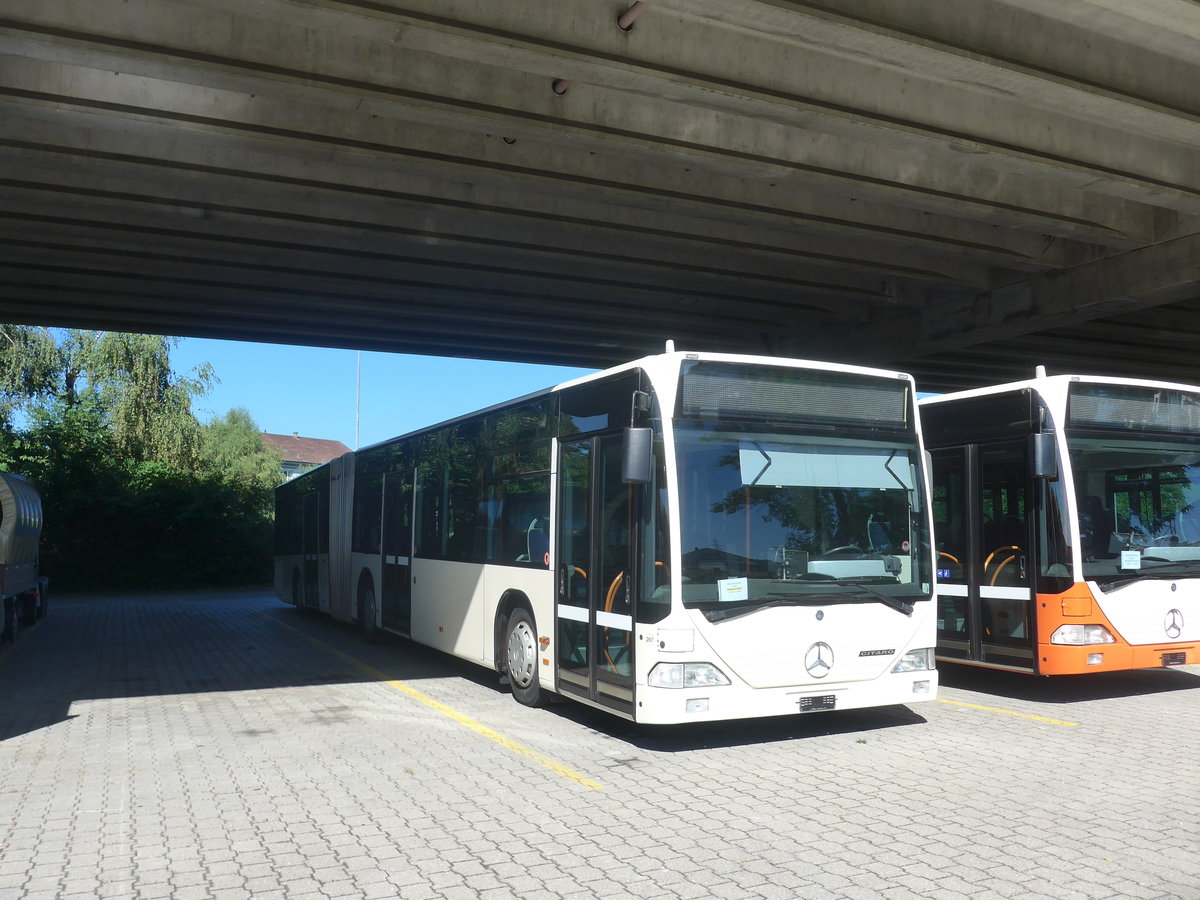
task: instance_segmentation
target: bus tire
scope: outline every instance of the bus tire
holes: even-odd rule
[[[505,628],[505,665],[513,696],[521,704],[536,708],[546,703],[546,692],[542,691],[538,679],[538,644],[534,620],[530,612],[523,607],[517,606],[509,615]]]
[[[376,626],[377,610],[376,597],[372,580],[368,577],[364,579],[360,585],[358,607],[359,625],[365,639],[370,643],[377,643],[380,638],[380,629]]]
[[[299,612],[304,612],[304,599],[303,588],[300,570],[298,567],[293,569],[292,578],[292,603]]]

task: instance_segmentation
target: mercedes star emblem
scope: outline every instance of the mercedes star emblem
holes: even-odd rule
[[[1168,612],[1164,622],[1164,629],[1167,636],[1173,639],[1180,637],[1183,629],[1184,619],[1182,613],[1179,609],[1173,608]]]
[[[823,642],[818,642],[811,645],[806,652],[805,661],[805,669],[813,678],[824,678],[832,668],[834,656],[831,646]]]

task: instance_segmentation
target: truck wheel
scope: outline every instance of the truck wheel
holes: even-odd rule
[[[26,627],[33,626],[38,621],[38,592],[32,589],[19,597],[21,617],[21,625]]]
[[[12,596],[3,598],[3,624],[0,630],[0,644],[7,642],[15,642],[17,638],[19,629],[19,618],[17,614],[17,598]]]

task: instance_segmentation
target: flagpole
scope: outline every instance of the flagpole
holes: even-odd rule
[[[357,451],[359,447],[360,421],[361,374],[361,351],[357,351],[356,401],[355,428],[355,450]]]

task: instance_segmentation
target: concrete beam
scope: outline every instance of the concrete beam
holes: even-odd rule
[[[617,140],[744,165],[757,158],[813,178],[840,177],[843,190],[893,192],[920,207],[946,202],[991,205],[998,215],[1040,216],[1051,223],[1070,205],[1044,203],[1044,191],[1075,172],[1075,185],[1101,197],[1097,185],[1115,179],[1126,188],[1143,182],[1145,198],[1195,200],[1189,184],[1173,185],[1170,173],[1190,162],[1178,148],[1142,143],[1122,156],[1159,170],[1145,176],[1114,159],[1090,167],[1060,145],[1038,155],[1012,136],[992,138],[968,130],[920,128],[921,116],[950,105],[994,127],[1014,119],[1012,112],[968,96],[973,86],[964,80],[949,105],[917,82],[891,86],[895,78],[860,58],[848,59],[805,43],[802,54],[778,41],[731,40],[727,29],[694,19],[672,18],[650,44],[640,37],[611,38],[605,16],[593,22],[576,10],[539,2],[512,11],[498,4],[410,4],[404,9],[357,8],[373,39],[355,32],[351,16],[341,16],[333,29],[325,12],[288,7],[287,26],[263,13],[206,15],[204,28],[177,10],[123,8],[107,17],[74,10],[71,0],[40,1],[14,0],[23,16],[6,20],[16,40],[69,42],[70,55],[94,54],[93,67],[182,83],[228,84],[256,97],[314,88],[343,94],[361,108],[406,106],[406,118],[463,119],[500,130],[552,126],[559,139]],[[1044,129],[1025,105],[1019,118],[1028,134],[1076,135],[1072,147],[1126,145],[1130,135],[1117,130],[1102,139],[1087,128],[1063,128],[1059,112],[1048,113]],[[560,98],[547,88],[552,77],[570,77],[579,88]],[[866,104],[839,93],[866,88],[873,94],[901,91]],[[1009,175],[999,191],[994,177],[979,177],[1001,159]],[[751,67],[732,80],[727,69]],[[797,84],[780,83],[781,71]],[[296,47],[310,48],[298,61]],[[527,32],[507,30],[522,23]]]
[[[1200,298],[1200,234],[1193,235],[1064,270],[1043,273],[996,290],[934,304],[916,313],[881,313],[869,327],[839,336],[825,334],[814,343],[853,358],[884,358],[919,357],[989,343],[1002,345],[1005,340],[1036,332],[1066,327],[1103,316],[1112,316],[1187,298]]]
[[[422,177],[441,181],[429,191],[459,195],[495,185],[506,194],[504,205],[519,208],[539,197],[598,197],[633,208],[671,210],[742,225],[757,225],[847,236],[857,240],[917,244],[929,255],[978,255],[991,264],[1017,268],[1062,263],[1045,257],[1044,232],[995,227],[999,222],[951,216],[817,191],[791,173],[776,171],[774,181],[751,169],[738,176],[686,166],[676,157],[641,159],[628,142],[578,147],[564,146],[560,138],[518,128],[514,144],[506,144],[499,132],[489,136],[387,116],[361,116],[308,103],[301,118],[294,104],[257,96],[248,115],[245,98],[211,90],[149,81],[130,75],[68,70],[25,60],[11,69],[9,95],[17,108],[7,127],[10,133],[70,147],[86,139],[89,148],[141,158],[151,164],[157,155],[195,167],[223,164],[213,154],[242,156],[242,148],[227,139],[258,140],[265,148],[256,161],[268,171],[312,171],[315,159],[327,160],[333,150],[347,154],[336,163],[340,178],[357,169],[372,182],[401,180],[419,190]],[[1122,231],[1063,216],[1055,223],[1025,219],[1020,224],[1108,246],[1132,246],[1151,237],[1153,223],[1148,209],[1126,209],[1128,227]],[[63,78],[69,81],[66,95],[35,93],[33,88]],[[64,108],[69,108],[79,123],[65,132],[61,126]],[[125,101],[131,91],[142,105],[132,109]],[[371,160],[377,161],[374,173],[365,174]],[[138,114],[136,125],[128,122],[130,111]],[[1128,229],[1139,222],[1137,235]]]

